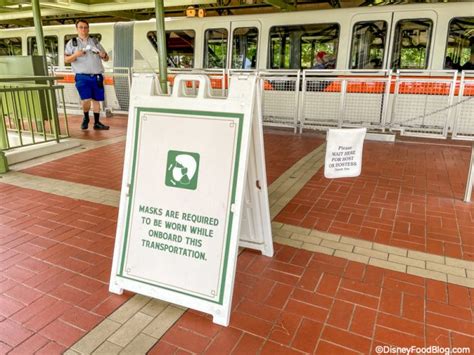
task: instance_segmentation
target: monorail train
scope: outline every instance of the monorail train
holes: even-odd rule
[[[194,18],[169,18],[165,21],[168,61],[170,68],[256,69],[309,69],[314,67],[317,53],[325,52],[332,61],[332,69],[455,69],[470,68],[474,59],[474,5],[468,2],[453,3],[417,4],[390,6],[353,8],[220,17]],[[140,69],[158,68],[155,20],[144,21],[91,24],[91,35],[97,38],[108,51],[112,59],[107,65],[111,67],[126,67]],[[37,53],[34,27],[0,30],[0,55],[29,55]],[[44,26],[45,44],[49,65],[64,66],[64,47],[68,40],[76,35],[74,25]]]

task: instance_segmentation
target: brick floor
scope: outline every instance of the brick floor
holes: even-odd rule
[[[394,143],[365,142],[362,173],[360,177],[349,179],[328,179],[324,178],[322,169],[314,176],[277,217],[276,221],[364,239],[390,245],[468,260],[474,260],[474,205],[462,202],[466,180],[470,150],[465,146],[430,145],[411,143]]]
[[[88,151],[23,170],[22,172],[34,175],[90,185],[98,187],[120,190],[121,187],[125,142],[121,142]],[[265,133],[265,152],[267,159],[267,173],[269,184],[300,159],[325,141],[319,136],[312,134],[300,136],[283,131],[273,130]],[[99,131],[100,134],[108,131]]]
[[[267,174],[267,178],[269,186],[273,182],[283,173],[287,170],[299,160],[322,144],[323,144],[325,140],[324,136],[309,133],[301,135],[289,133],[288,131],[273,130],[266,130],[264,134],[265,153]]]
[[[30,168],[22,170],[22,172],[34,175],[94,186],[116,190],[120,190],[122,181],[123,165],[125,142],[121,142],[90,150]]]
[[[71,137],[75,138],[98,141],[115,137],[126,135],[127,123],[128,117],[124,115],[115,115],[111,117],[107,118],[101,118],[100,121],[105,124],[110,126],[110,130],[103,131],[101,130],[93,130],[91,123],[88,130],[81,130],[82,116],[76,115],[68,115],[68,124],[70,135]],[[93,122],[93,117],[92,112],[90,114],[91,118],[91,122]],[[64,127],[61,128],[64,130]]]
[[[438,345],[447,347],[468,346],[474,350],[474,297],[470,288],[388,270],[335,257],[275,244],[275,258],[267,258],[247,249],[239,256],[231,321],[228,329],[213,324],[208,315],[188,310],[149,353],[240,353],[244,354],[371,353],[377,345],[418,346]],[[0,182],[0,353],[36,354],[61,354],[131,297],[130,292],[120,296],[109,294],[108,285],[117,215],[117,208],[17,187]],[[358,231],[354,237],[395,245],[394,240],[409,237],[411,242],[402,247],[467,259],[472,245],[472,205],[460,204],[469,153],[464,147],[429,146],[410,143],[394,144],[367,142],[363,174],[358,179],[326,181],[319,171],[277,218],[293,218],[286,223],[308,227],[304,222],[311,209],[332,221],[327,227],[316,222],[312,227],[351,236],[348,232],[353,229]],[[23,173],[118,190],[121,182],[124,143],[116,143],[24,170]],[[272,129],[265,133],[267,172],[270,183],[296,162],[321,144],[324,139],[314,134],[300,136]],[[426,237],[423,244],[417,237],[423,232]],[[389,220],[392,226],[388,234],[386,225]],[[461,250],[461,256],[452,250]],[[419,230],[422,219],[424,228]]]
[[[20,188],[0,183],[0,353],[5,353],[13,349],[15,354],[28,354],[39,350],[46,354],[61,353],[94,327],[130,297],[130,292],[121,296],[108,293],[108,282],[110,274],[116,221],[118,212],[116,208]]]
[[[473,312],[474,304],[473,289],[400,273],[329,256],[275,244],[275,255],[272,260],[247,249],[239,256],[230,326],[226,328],[213,324],[209,316],[189,309],[148,354],[192,353],[215,354],[295,354],[310,353],[327,354],[374,353],[375,346],[384,345],[407,347],[436,345],[445,347],[466,346],[474,348],[474,335]]]

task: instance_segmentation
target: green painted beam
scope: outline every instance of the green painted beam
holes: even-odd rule
[[[40,5],[43,10],[42,12],[43,16],[54,16],[66,13],[70,14],[79,13],[88,13],[90,14],[103,13],[101,14],[118,11],[125,11],[145,9],[155,9],[155,0],[127,1],[117,0],[86,3],[75,0],[71,0],[70,3],[64,2],[59,2],[55,0],[41,0]],[[10,20],[22,18],[33,18],[33,13],[31,7],[31,1],[21,0],[0,0],[0,7],[12,6],[17,5],[19,10],[6,13],[0,13],[0,21]],[[210,4],[216,4],[218,0],[159,0],[163,2],[163,7],[169,7]],[[24,5],[20,8],[20,4]]]
[[[44,43],[44,38],[42,25],[41,18],[41,11],[40,7],[39,0],[32,0],[33,13],[33,17],[35,26],[36,38],[36,42],[39,55],[43,57],[43,61],[45,73],[48,73],[46,53]]]
[[[283,0],[264,0],[264,2],[273,6],[283,11],[295,11],[296,9],[296,7],[290,4]]]
[[[22,4],[29,5],[31,4],[31,1],[23,0],[0,0],[0,7],[11,6],[13,6]]]
[[[157,33],[157,44],[159,71],[159,79],[161,91],[164,95],[168,93],[167,87],[168,83],[167,78],[167,58],[166,39],[164,19],[165,16],[164,11],[163,0],[155,0],[156,25]]]
[[[139,20],[143,20],[143,16],[140,16],[140,15],[133,12],[127,11],[113,11],[115,12],[111,12],[107,13],[108,16],[112,16],[118,18],[122,18],[122,19],[138,21]]]

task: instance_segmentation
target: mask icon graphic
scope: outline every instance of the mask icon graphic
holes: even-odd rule
[[[169,168],[173,167],[172,168],[172,175],[174,180],[183,184],[188,185],[196,172],[197,164],[193,157],[189,155],[182,154],[175,157],[175,163],[174,167],[170,166]]]
[[[165,183],[167,186],[181,188],[194,190],[197,186],[197,176],[199,164],[199,154],[195,153],[182,152],[178,151],[169,151],[168,156],[166,178]]]

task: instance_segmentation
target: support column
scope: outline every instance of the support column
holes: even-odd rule
[[[5,173],[9,171],[8,161],[3,151],[0,150],[0,174]]]
[[[156,27],[157,31],[157,47],[158,53],[159,75],[159,79],[161,90],[163,94],[168,94],[167,85],[167,60],[166,43],[166,39],[164,21],[164,5],[163,0],[155,0]]]
[[[36,42],[39,55],[43,57],[45,73],[45,75],[48,75],[47,61],[44,43],[44,38],[42,25],[41,18],[41,12],[40,7],[39,0],[32,0],[33,17],[34,21],[35,28],[36,34]]]

